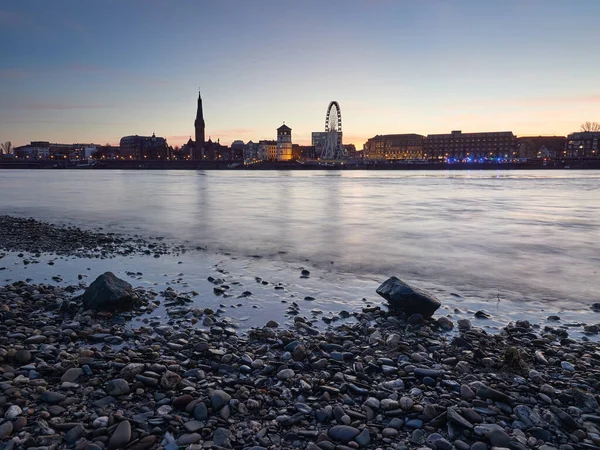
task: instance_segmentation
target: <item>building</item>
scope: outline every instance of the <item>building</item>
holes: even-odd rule
[[[319,152],[318,154],[316,148],[313,144],[312,146],[299,146],[299,152],[300,156],[299,159],[304,160],[314,160],[318,158]]]
[[[152,136],[126,136],[120,139],[120,154],[122,159],[145,160],[152,160],[165,159],[170,156],[167,141],[161,137],[156,137],[154,132]]]
[[[277,161],[277,141],[271,140],[259,140],[259,146],[257,158],[258,160]]]
[[[565,152],[566,152],[565,156],[570,157],[598,157],[600,149],[599,146],[600,136],[600,132],[576,132],[567,136],[566,141]]]
[[[431,134],[426,137],[423,142],[423,157],[426,159],[458,161],[491,160],[517,157],[517,137],[510,131],[497,132],[463,133],[459,130],[446,134]]]
[[[365,159],[374,160],[394,160],[417,159],[423,158],[424,136],[417,134],[393,134],[389,135],[378,135],[370,139],[364,144],[363,153]]]
[[[229,148],[230,152],[230,159],[233,160],[237,160],[239,161],[244,159],[244,155],[245,143],[241,140],[237,140],[233,141]]]
[[[34,141],[26,145],[14,148],[14,154],[16,158],[21,159],[50,159],[50,143],[45,141]]]
[[[535,159],[540,158],[559,158],[565,155],[566,136],[526,136],[517,138],[517,153],[519,158]]]
[[[259,156],[259,145],[258,143],[254,143],[250,141],[244,146],[243,153],[243,157],[245,161],[256,161],[260,159],[258,156]]]
[[[292,160],[292,151],[291,128],[290,128],[284,124],[277,129],[277,154],[276,161],[288,161]]]
[[[353,159],[357,158],[358,154],[357,155],[357,150],[354,144],[344,144],[345,154],[346,152],[346,157],[349,159]]]
[[[194,123],[195,131],[195,147],[193,153],[192,151],[191,159],[197,160],[201,160],[205,158],[205,122],[203,117],[203,113],[202,100],[200,91],[198,95],[197,107],[197,111],[196,118]]]
[[[325,145],[327,138],[328,132],[323,131],[325,132],[312,132],[312,139],[311,143],[313,147],[314,146],[316,150],[316,154],[320,154]]]

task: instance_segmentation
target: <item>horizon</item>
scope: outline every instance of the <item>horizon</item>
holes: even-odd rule
[[[447,3],[440,0],[416,1],[354,0],[308,1],[284,6],[272,0],[190,2],[90,1],[83,7],[71,0],[53,4],[9,0],[0,7],[0,41],[4,43],[0,67],[0,140],[19,146],[33,141],[76,142],[118,145],[121,136],[157,134],[175,148],[193,137],[198,88],[202,93],[207,138],[229,145],[234,141],[273,139],[283,121],[292,128],[292,143],[310,146],[313,131],[323,131],[327,106],[334,99],[340,104],[345,144],[354,144],[358,148],[375,135],[416,133],[421,135],[462,132],[511,131],[518,136],[564,136],[578,131],[583,122],[600,120],[599,60],[593,57],[600,34],[594,19],[600,15],[600,2],[583,0],[574,5],[555,0],[536,0],[481,3],[470,0]]]

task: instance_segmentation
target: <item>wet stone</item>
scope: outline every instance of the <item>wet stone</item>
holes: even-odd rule
[[[131,424],[126,420],[122,420],[118,425],[110,438],[108,445],[109,450],[115,450],[124,448],[128,444],[131,439]]]
[[[214,410],[218,411],[222,408],[231,400],[231,396],[223,390],[214,390],[210,395],[211,403]]]
[[[354,438],[360,434],[360,431],[356,428],[351,426],[343,425],[337,425],[330,428],[328,432],[328,436],[335,441],[347,443],[354,439]]]
[[[498,429],[494,429],[489,435],[489,440],[492,446],[497,447],[509,447],[511,439],[505,431]]]
[[[116,396],[129,394],[130,390],[129,383],[124,379],[115,379],[108,382],[106,386],[106,391],[108,395],[112,396]]]
[[[53,404],[59,403],[65,400],[66,396],[66,395],[56,392],[50,391],[46,391],[41,395],[41,400],[46,403]]]

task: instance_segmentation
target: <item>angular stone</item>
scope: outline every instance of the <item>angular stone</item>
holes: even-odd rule
[[[210,395],[211,403],[214,410],[218,411],[222,408],[231,400],[231,396],[223,390],[214,390]]]
[[[420,314],[425,318],[430,318],[441,305],[440,301],[433,295],[423,290],[412,287],[396,277],[391,277],[379,286],[376,291],[381,296],[387,300],[391,312],[402,312],[408,314]]]
[[[229,439],[231,435],[231,431],[227,429],[223,428],[217,428],[214,433],[213,436],[213,444],[220,447],[229,446]]]
[[[83,372],[83,369],[79,368],[69,368],[61,377],[61,381],[66,382],[75,382]]]
[[[193,399],[192,395],[186,394],[176,398],[173,402],[173,407],[176,409],[185,409],[185,408]]]
[[[135,443],[127,447],[127,450],[148,450],[154,447],[158,438],[157,436],[153,435],[149,435],[144,437]],[[89,450],[88,446],[85,450]]]
[[[79,424],[76,425],[76,426],[72,428],[68,431],[66,432],[64,437],[65,441],[69,446],[73,446],[84,434],[85,431],[83,425]]]
[[[141,363],[130,363],[121,369],[119,375],[123,378],[129,380],[134,380],[135,376],[142,373],[145,369],[145,364]]]
[[[205,421],[208,417],[208,409],[206,405],[202,402],[195,407],[193,411],[193,415],[195,419],[201,421]]]
[[[108,395],[113,396],[125,395],[129,394],[130,390],[129,383],[124,379],[119,378],[109,381],[106,386],[106,391]]]
[[[355,440],[359,445],[361,447],[368,447],[371,443],[371,439],[369,430],[366,427],[355,439]]]
[[[467,420],[458,413],[453,407],[447,409],[447,418],[449,422],[459,426],[459,427],[468,429],[470,430],[474,428],[474,425]]]
[[[85,291],[81,298],[82,298],[84,308],[106,311],[110,311],[128,309],[132,307],[137,297],[129,283],[117,277],[111,272],[105,272],[96,279]]]
[[[112,435],[109,441],[108,446],[109,450],[115,450],[124,448],[129,442],[131,438],[131,426],[128,420],[122,420],[118,425]]]
[[[510,405],[514,403],[514,399],[506,394],[502,392],[486,386],[482,386],[477,389],[477,396],[485,399],[489,399],[495,401],[506,403]]]
[[[171,371],[167,370],[162,376],[160,380],[160,384],[163,389],[169,390],[173,390],[178,384],[182,378],[177,374]]]
[[[51,391],[46,391],[42,394],[41,399],[41,401],[45,403],[54,404],[60,403],[66,399],[66,395],[59,393]]]

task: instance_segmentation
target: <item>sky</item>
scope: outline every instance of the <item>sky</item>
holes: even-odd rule
[[[324,130],[327,107],[333,99],[340,104],[345,142],[361,147],[367,139],[378,134],[498,131],[510,130],[519,135],[564,135],[579,130],[581,122],[600,120],[599,0],[163,0],[3,0],[0,6],[0,141],[21,145],[37,140],[65,143],[118,144],[121,137],[134,134],[163,136],[175,147],[193,137],[198,91],[202,93],[207,137],[228,145],[234,140],[276,139],[276,129],[284,122],[291,127],[293,143],[310,144],[311,132]]]

